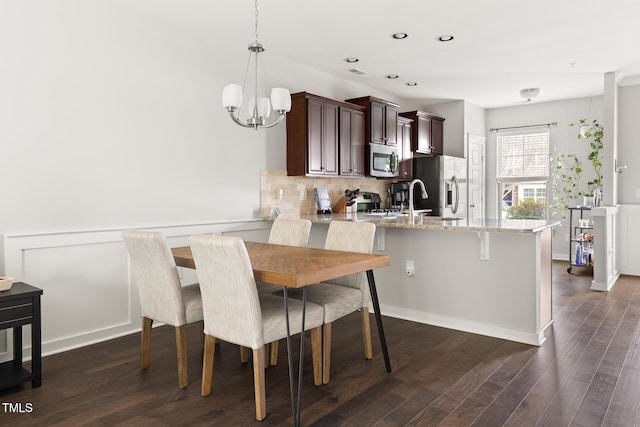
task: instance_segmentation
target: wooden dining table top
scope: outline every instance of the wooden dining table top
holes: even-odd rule
[[[297,288],[320,282],[325,282],[340,277],[389,265],[389,255],[383,255],[349,252],[303,247],[290,246],[244,241],[252,266],[255,280],[259,282],[274,284],[293,288]],[[196,265],[189,246],[171,248],[177,266],[195,269]]]

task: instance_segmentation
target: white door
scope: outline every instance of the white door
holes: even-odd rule
[[[485,215],[485,164],[484,160],[485,156],[485,137],[474,135],[469,133],[467,139],[467,163],[468,171],[467,175],[468,207],[468,217],[470,221],[480,221],[484,219]]]

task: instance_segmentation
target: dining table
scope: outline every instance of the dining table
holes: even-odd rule
[[[292,412],[294,425],[298,426],[300,422],[300,415],[304,346],[304,339],[300,339],[300,354],[298,368],[297,399],[296,397],[293,362],[291,356],[292,350],[287,303],[289,288],[302,288],[303,300],[302,331],[304,331],[306,296],[307,287],[322,282],[329,282],[336,278],[358,273],[366,272],[381,347],[387,373],[392,371],[384,331],[373,271],[377,268],[389,265],[389,255],[337,251],[316,248],[291,246],[244,241],[249,256],[256,281],[281,286],[284,294],[284,308],[287,315],[287,346]],[[189,246],[171,248],[177,266],[196,269],[195,262]]]

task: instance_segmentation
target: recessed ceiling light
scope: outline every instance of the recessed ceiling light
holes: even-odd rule
[[[355,57],[349,57],[344,59],[344,61],[348,63],[355,63],[359,61],[359,59]]]
[[[454,38],[454,36],[449,34],[445,34],[438,37],[437,40],[443,42],[448,42],[453,40]]]
[[[397,33],[393,33],[391,37],[395,39],[404,39],[408,37],[408,34],[406,33],[401,32]]]
[[[406,82],[408,83],[404,83],[408,86],[416,86],[419,84],[416,82]]]
[[[389,74],[385,76],[387,77],[385,78],[392,79],[397,79],[399,76],[396,74]]]

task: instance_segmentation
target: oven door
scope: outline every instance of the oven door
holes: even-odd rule
[[[398,177],[398,156],[399,152],[398,147],[389,146],[380,144],[370,143],[369,146],[369,172],[370,176],[379,177]]]

